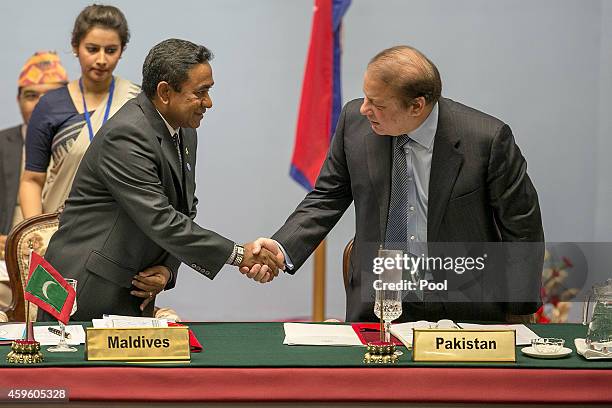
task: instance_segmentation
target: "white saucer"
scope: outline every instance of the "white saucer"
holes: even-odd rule
[[[549,359],[560,358],[568,355],[572,353],[572,351],[570,348],[564,347],[559,351],[555,353],[539,353],[531,346],[527,347],[521,348],[521,352],[531,357],[538,358]]]

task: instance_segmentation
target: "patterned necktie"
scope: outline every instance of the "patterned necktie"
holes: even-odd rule
[[[186,207],[185,184],[185,174],[183,166],[183,160],[181,152],[180,139],[179,133],[175,133],[172,137],[177,152],[179,164],[179,168],[180,186],[177,187],[177,191],[179,192],[180,202],[179,207],[179,211],[184,214],[188,214],[188,211]]]
[[[181,177],[182,177],[183,171],[183,162],[182,158],[180,144],[179,135],[180,134],[176,133],[172,135],[172,138],[177,152],[180,168]]]
[[[402,135],[395,138],[394,142],[392,174],[391,193],[386,232],[385,241],[385,248],[406,250],[407,234],[408,196],[407,190],[409,181],[407,171],[406,154],[404,150],[404,146],[409,140],[408,135]]]
[[[395,138],[394,142],[391,193],[385,240],[385,249],[399,250],[411,257],[418,253],[410,249],[414,245],[414,241],[408,242],[408,204],[409,196],[408,189],[414,187],[413,182],[409,177],[408,172],[407,158],[404,148],[410,139],[406,134]],[[404,269],[402,275],[403,279],[409,280],[416,284],[420,279],[422,274],[420,270],[415,270],[414,273],[408,273],[410,270]],[[411,291],[419,300],[423,301],[423,291],[418,289],[415,285],[415,289]],[[413,235],[410,240],[417,238]],[[404,294],[404,297],[408,294],[407,290]]]

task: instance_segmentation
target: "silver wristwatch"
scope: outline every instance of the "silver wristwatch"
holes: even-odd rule
[[[242,245],[235,244],[236,254],[236,256],[232,264],[235,266],[240,266],[242,262],[244,257],[244,253],[245,249]]]
[[[244,257],[244,247],[240,245],[235,243],[234,246],[233,250],[228,259],[225,263],[234,266],[238,266],[241,264]]]

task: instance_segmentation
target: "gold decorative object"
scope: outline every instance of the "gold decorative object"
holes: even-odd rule
[[[40,351],[40,343],[33,340],[14,340],[11,345],[11,351],[7,355],[7,362],[13,364],[27,364],[40,363],[44,361],[44,357]]]
[[[385,364],[392,363],[396,363],[398,360],[398,356],[395,354],[396,348],[395,344],[391,342],[382,342],[367,343],[367,350],[364,356],[364,363]]]
[[[395,363],[398,361],[398,354],[395,353],[396,347],[394,343],[384,341],[385,337],[384,313],[383,302],[381,299],[380,304],[380,340],[376,342],[369,342],[367,345],[367,349],[364,355],[364,363],[384,364]]]

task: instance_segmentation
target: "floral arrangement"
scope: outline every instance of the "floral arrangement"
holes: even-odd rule
[[[539,323],[562,323],[567,321],[569,312],[572,305],[571,299],[575,297],[579,290],[578,288],[567,288],[564,282],[568,276],[568,270],[574,266],[568,257],[562,257],[558,260],[551,256],[550,252],[546,249],[544,260],[544,266],[542,274],[542,280],[541,297],[543,305],[536,313],[536,321]]]

